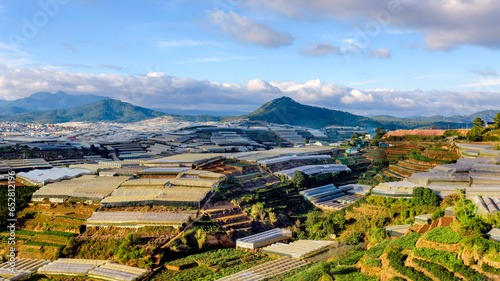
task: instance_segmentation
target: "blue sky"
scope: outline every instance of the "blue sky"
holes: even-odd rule
[[[389,0],[311,1],[287,0],[266,1],[262,0],[166,1],[114,1],[70,0],[10,1],[3,0],[0,4],[0,95],[7,100],[27,96],[38,91],[64,91],[72,94],[87,93],[108,96],[152,108],[178,108],[186,110],[238,111],[247,112],[271,99],[285,95],[303,103],[328,107],[366,115],[385,114],[401,116],[470,113],[485,109],[500,109],[498,66],[499,62],[500,32],[497,19],[500,14],[500,5],[491,0],[447,0],[439,1]]]

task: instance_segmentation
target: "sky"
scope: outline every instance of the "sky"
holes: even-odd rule
[[[28,96],[39,91],[102,95],[150,108],[218,112],[249,112],[275,98],[287,95],[299,102],[364,115],[423,116],[468,114],[487,109],[500,109],[499,51],[500,47],[500,2],[493,0],[272,0],[148,0],[136,1],[56,0],[22,1],[0,0],[0,98],[11,100]]]

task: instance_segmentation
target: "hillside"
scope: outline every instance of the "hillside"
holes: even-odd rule
[[[54,94],[47,92],[37,92],[28,97],[9,101],[0,101],[0,116],[10,116],[22,113],[45,110],[63,109],[67,109],[92,103],[108,98],[100,96],[86,94],[76,95],[70,95],[61,91]]]
[[[98,122],[103,121],[124,123],[140,121],[165,115],[164,113],[140,107],[127,103],[111,99],[107,99],[93,103],[69,109],[63,109],[40,111],[26,113],[0,118],[0,121],[23,122],[56,123],[79,121]]]
[[[314,128],[322,128],[330,125],[363,126],[375,127],[380,124],[362,116],[355,115],[350,113],[318,107],[305,105],[299,103],[288,97],[280,97],[282,98],[275,99],[265,104],[258,109],[251,113],[238,118],[246,118],[252,121],[258,121],[268,123],[284,124],[306,126]]]
[[[472,121],[478,116],[486,122],[492,122],[497,113],[500,111],[496,110],[486,110],[468,115],[456,115],[447,117],[445,116],[438,115],[427,117],[420,116],[416,117],[409,117],[405,118],[401,117],[394,117],[386,115],[380,115],[371,117],[372,120],[382,123],[386,128],[391,130],[401,128],[413,129],[420,128],[426,128],[437,127],[441,129],[459,129],[473,126],[472,125]]]

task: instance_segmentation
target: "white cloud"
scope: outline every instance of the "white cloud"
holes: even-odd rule
[[[374,102],[374,98],[371,93],[365,94],[358,90],[354,89],[347,95],[343,96],[340,100],[341,102],[345,104],[364,103],[372,103]]]
[[[175,49],[181,48],[198,46],[203,45],[219,45],[218,43],[210,41],[206,41],[187,39],[181,39],[179,40],[163,41],[159,41],[157,44],[158,48],[168,51]]]
[[[469,114],[486,109],[500,109],[500,95],[495,91],[475,89],[471,91],[430,92],[417,90],[405,92],[388,89],[379,89],[363,91],[332,83],[325,83],[317,79],[304,82],[280,81],[266,81],[259,79],[250,80],[243,84],[233,83],[222,83],[185,78],[173,77],[161,72],[152,72],[142,75],[72,73],[46,68],[6,68],[0,72],[0,98],[11,100],[28,96],[35,92],[41,91],[56,92],[61,90],[71,94],[85,93],[106,96],[150,108],[188,108],[202,110],[229,111],[234,108],[245,111],[252,111],[268,101],[283,96],[288,96],[301,103],[357,113],[398,115],[399,116],[440,114],[445,115]]]
[[[313,44],[304,49],[300,49],[299,52],[300,53],[305,56],[321,56],[329,54],[333,54],[339,52],[340,48],[329,43],[319,43],[317,44]]]
[[[380,48],[380,49],[375,50],[369,53],[369,56],[372,57],[377,57],[382,59],[386,59],[391,57],[391,54],[389,49],[384,48]]]
[[[471,44],[496,49],[500,48],[500,25],[498,25],[498,19],[500,15],[500,2],[493,0],[404,0],[392,1],[370,0],[341,0],[335,1],[313,0],[306,1],[300,0],[249,0],[244,2],[250,7],[269,10],[295,18],[306,20],[316,20],[318,18],[353,19],[365,18],[358,26],[363,33],[370,34],[370,30],[376,30],[380,32],[396,30],[400,32],[411,32],[416,31],[424,34],[427,50],[448,50],[464,44]]]
[[[281,32],[268,25],[263,24],[249,18],[240,16],[232,11],[227,13],[222,11],[208,11],[207,14],[208,21],[219,28],[224,33],[242,43],[253,43],[267,47],[278,48],[278,47],[291,45],[294,39],[292,35],[287,32]]]

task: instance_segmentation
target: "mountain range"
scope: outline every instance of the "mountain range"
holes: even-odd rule
[[[491,110],[478,112],[470,115],[448,117],[439,115],[428,117],[417,116],[413,117],[394,117],[386,115],[381,115],[368,117],[357,115],[342,111],[301,104],[288,97],[281,97],[268,102],[251,113],[235,117],[204,115],[182,115],[139,107],[128,103],[100,96],[90,95],[70,95],[60,91],[54,94],[46,92],[39,92],[27,97],[12,101],[0,101],[0,121],[55,123],[78,121],[98,122],[102,121],[128,123],[140,121],[161,116],[172,116],[180,120],[200,122],[246,119],[263,123],[270,123],[306,126],[313,128],[323,128],[330,125],[351,126],[358,126],[372,128],[382,126],[389,130],[400,129],[428,128],[435,127],[446,129],[453,129],[470,127],[473,119],[479,117],[490,123],[499,111]]]

